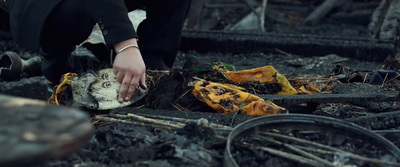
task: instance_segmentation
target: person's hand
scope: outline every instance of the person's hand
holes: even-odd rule
[[[129,101],[134,94],[136,89],[140,86],[146,87],[145,76],[146,67],[140,52],[138,48],[134,47],[130,47],[117,54],[113,66],[114,74],[116,75],[117,81],[121,83],[121,87],[119,91],[118,101],[121,102],[125,101]],[[136,39],[128,39],[130,40],[123,41],[114,45],[114,48],[118,51],[124,47],[132,44],[137,45]]]

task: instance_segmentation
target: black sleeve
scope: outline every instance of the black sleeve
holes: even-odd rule
[[[137,35],[131,22],[129,19],[127,9],[123,0],[86,0],[88,8],[92,16],[99,25],[102,31],[106,44],[110,46],[121,41],[126,40],[132,38],[137,38]]]

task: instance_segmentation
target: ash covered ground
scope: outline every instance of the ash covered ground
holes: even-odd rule
[[[58,166],[201,166],[223,166],[227,135],[229,131],[218,131],[195,124],[190,124],[181,129],[166,129],[158,127],[145,127],[121,123],[99,122],[94,121],[95,132],[93,137],[85,147],[63,158],[49,160],[39,165],[51,167]],[[373,14],[380,4],[379,1],[354,1],[351,7],[336,8],[317,25],[303,25],[299,22],[322,2],[308,4],[295,1],[271,1],[271,9],[266,18],[266,33],[260,33],[252,31],[229,31],[223,30],[237,20],[234,16],[238,17],[251,11],[220,9],[221,21],[212,28],[206,30],[209,34],[210,39],[213,35],[213,30],[242,35],[248,33],[258,34],[264,37],[272,34],[285,36],[289,35],[304,36],[306,40],[310,40],[309,36],[328,39],[332,38],[332,46],[338,41],[345,41],[349,39],[355,39],[363,41],[376,40],[370,36],[369,26]],[[237,70],[248,69],[271,65],[288,78],[295,77],[305,77],[312,78],[328,76],[339,65],[360,72],[370,72],[382,69],[383,61],[369,61],[361,55],[341,54],[333,49],[322,53],[317,48],[304,54],[297,52],[292,53],[290,49],[269,48],[269,52],[257,50],[239,53],[236,48],[228,48],[237,46],[238,41],[232,40],[231,44],[224,45],[226,50],[231,49],[235,52],[220,52],[218,48],[205,52],[201,50],[196,50],[197,46],[191,46],[193,50],[187,50],[188,46],[183,46],[174,65],[174,70],[182,69],[189,56],[197,56],[201,62],[219,61],[235,66]],[[289,113],[320,115],[336,118],[353,122],[372,130],[394,130],[399,129],[400,125],[397,112],[399,107],[397,102],[374,102],[370,103],[361,102],[357,103],[336,103],[291,105],[283,106],[289,109]],[[203,106],[195,110],[186,110],[169,105],[160,105],[156,108],[148,108],[140,104],[108,111],[82,110],[92,116],[107,114],[123,114],[132,113],[148,117],[155,115],[192,119],[204,118],[211,122],[233,127],[247,120],[252,119],[259,116],[224,114],[217,113],[211,109]],[[47,88],[44,81],[39,72],[35,72],[22,74],[22,79],[14,81],[0,81],[2,93],[37,99],[47,99],[48,95]],[[284,160],[262,153],[256,156],[250,153],[251,149],[241,148],[234,153],[243,157],[237,159],[245,166],[286,166],[301,165],[296,162],[289,163]],[[396,91],[385,89],[378,86],[365,83],[356,82],[338,84],[335,90],[337,93],[348,92],[352,94],[376,92],[383,94]],[[1,52],[10,51],[15,51],[25,59],[34,56],[30,53],[20,49],[15,46],[8,31],[4,30],[1,35],[0,47]],[[388,133],[386,137],[396,144],[400,145],[396,135]],[[187,27],[185,32],[204,31]],[[385,58],[390,55],[385,53],[377,56]],[[177,82],[182,81],[172,79],[170,83]],[[347,50],[346,46],[337,49]],[[185,33],[183,38],[190,39]],[[208,45],[203,42],[196,45]],[[326,49],[322,43],[320,49]],[[316,141],[324,139],[316,137]],[[363,50],[363,45],[357,49]],[[273,18],[274,14],[280,17]]]

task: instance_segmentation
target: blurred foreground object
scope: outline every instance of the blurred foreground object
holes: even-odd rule
[[[59,158],[78,150],[82,147],[89,141],[93,134],[91,122],[88,115],[80,111],[75,109],[47,104],[45,101],[22,98],[4,95],[0,95],[0,134],[1,138],[0,151],[0,166],[26,166],[36,164],[48,159]]]

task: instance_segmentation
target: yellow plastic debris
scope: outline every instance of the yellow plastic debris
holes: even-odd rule
[[[58,105],[60,105],[60,102],[66,89],[70,86],[71,82],[71,78],[75,77],[78,75],[75,73],[67,73],[63,75],[62,76],[60,80],[60,84],[55,86],[53,89],[53,93],[49,99],[48,98],[48,103],[52,103]]]
[[[257,81],[263,83],[269,82],[270,83],[277,83],[281,86],[282,90],[282,91],[277,94],[291,95],[298,94],[297,90],[293,88],[285,76],[281,74],[279,74],[277,70],[272,66],[266,66],[247,70],[237,71],[230,71],[220,66],[214,66],[213,68],[219,71],[229,80],[235,83],[239,83],[249,81]]]
[[[237,86],[227,85],[211,82],[207,82],[199,81],[195,83],[193,91],[194,96],[211,107],[215,110],[222,113],[233,113],[239,110],[249,115],[271,115],[285,113],[289,113],[286,109],[278,106],[271,102],[263,100],[263,99],[255,95],[236,89]]]
[[[304,85],[295,86],[295,88],[299,93],[304,94],[310,94],[308,95],[315,94],[321,92],[319,89],[314,86],[310,84],[302,84]]]

